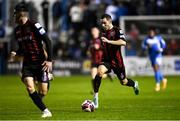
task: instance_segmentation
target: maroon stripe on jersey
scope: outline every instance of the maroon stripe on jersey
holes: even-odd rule
[[[116,54],[116,56],[118,59],[118,63],[119,67],[123,67],[124,65],[124,64],[121,52],[121,48],[120,47]]]
[[[36,40],[35,39],[34,33],[32,31],[31,34],[33,45],[35,49],[35,51],[39,51],[38,52],[41,50],[38,48],[38,44]]]

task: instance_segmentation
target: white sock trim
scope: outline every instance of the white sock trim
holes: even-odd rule
[[[98,93],[95,93],[94,96],[96,98],[98,98]]]

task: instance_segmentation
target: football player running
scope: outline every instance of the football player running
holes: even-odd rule
[[[17,42],[18,46],[18,49],[13,48],[10,54],[10,58],[9,61],[13,61],[14,57],[19,55],[23,56],[22,76],[22,80],[25,85],[30,97],[34,103],[42,112],[42,113],[41,117],[44,118],[48,117],[52,117],[52,114],[43,102],[42,97],[43,97],[48,94],[49,80],[48,74],[52,69],[52,51],[51,42],[44,29],[39,23],[30,21],[28,15],[28,7],[25,3],[21,2],[22,3],[17,4],[14,9],[14,18],[17,25],[15,29],[14,30],[14,34],[15,38],[14,42]],[[45,43],[47,51],[47,55],[44,53],[43,42]],[[35,81],[37,80],[38,84],[38,91],[36,91],[35,85],[36,85]]]
[[[102,77],[105,73],[109,73],[111,70],[112,69],[113,71],[117,76],[121,84],[127,86],[132,87],[136,95],[140,94],[139,93],[138,82],[126,77],[125,68],[121,52],[121,46],[125,46],[126,44],[126,40],[125,36],[122,31],[122,30],[117,27],[113,26],[111,16],[107,14],[104,14],[101,19],[101,25],[103,29],[101,36],[102,43],[103,49],[103,53],[102,60],[99,66],[98,67],[98,71],[93,81],[94,85],[94,99],[93,99],[95,106],[95,108],[98,108],[98,95],[99,89],[101,82]]]
[[[167,79],[163,77],[163,75],[160,69],[160,68],[162,61],[162,53],[166,46],[166,44],[164,40],[161,36],[156,34],[156,30],[155,27],[150,27],[148,33],[149,34],[142,43],[142,46],[143,50],[148,50],[149,58],[151,62],[152,67],[153,67],[155,79],[156,80],[155,91],[160,91],[160,85],[161,81],[163,85],[162,88],[162,89],[166,89],[167,83]]]

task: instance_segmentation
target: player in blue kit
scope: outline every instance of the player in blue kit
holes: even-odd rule
[[[164,40],[161,36],[156,34],[156,30],[155,27],[150,27],[148,31],[148,35],[149,34],[145,39],[142,44],[143,51],[144,50],[148,50],[148,52],[151,63],[152,66],[155,74],[155,78],[156,82],[155,91],[160,91],[160,84],[162,80],[162,88],[165,89],[166,89],[167,83],[167,79],[163,77],[163,75],[160,69],[160,68],[162,61],[162,55],[164,48],[165,50],[166,44]]]

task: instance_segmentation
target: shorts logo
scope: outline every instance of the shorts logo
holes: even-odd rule
[[[120,75],[122,80],[124,78],[124,74],[122,73]]]
[[[48,76],[46,72],[43,72],[42,81],[45,82],[48,80]]]

